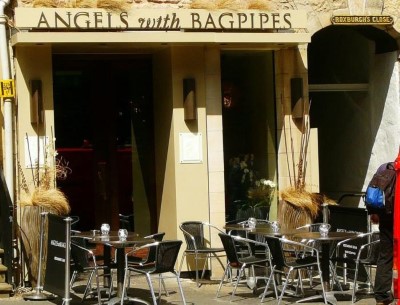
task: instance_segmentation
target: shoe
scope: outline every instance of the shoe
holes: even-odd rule
[[[393,301],[393,299],[386,299],[388,300],[376,301],[376,305],[388,305],[392,303]]]

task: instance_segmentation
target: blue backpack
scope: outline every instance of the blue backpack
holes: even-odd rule
[[[364,201],[369,214],[380,213],[384,211],[388,214],[393,213],[394,198],[396,178],[396,173],[393,162],[389,162],[381,165],[376,172],[367,187],[364,197]]]

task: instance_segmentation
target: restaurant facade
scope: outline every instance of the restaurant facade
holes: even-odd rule
[[[195,1],[135,1],[117,9],[110,4],[95,8],[79,2],[48,3],[37,1],[1,2],[7,17],[2,17],[1,30],[6,38],[1,47],[3,115],[2,152],[4,173],[13,201],[17,205],[25,190],[37,189],[42,169],[60,167],[62,172],[57,178],[57,185],[68,197],[72,214],[80,217],[81,229],[99,228],[106,221],[117,230],[119,214],[134,214],[135,231],[143,235],[164,230],[167,239],[183,238],[178,225],[185,220],[201,220],[223,227],[227,219],[234,219],[238,210],[235,205],[246,196],[246,187],[261,179],[274,181],[278,191],[294,185],[302,178],[308,190],[325,194],[337,201],[343,194],[361,193],[379,164],[397,157],[400,136],[400,78],[398,50],[400,21],[395,1],[311,1],[307,3],[271,1],[255,7],[254,1],[240,1],[237,7],[210,7]],[[277,217],[279,193],[275,192],[269,213],[270,220]],[[219,243],[217,235],[212,242]]]

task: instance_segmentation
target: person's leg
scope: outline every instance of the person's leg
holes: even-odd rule
[[[392,284],[393,252],[393,222],[387,222],[383,219],[381,219],[379,227],[380,233],[380,251],[378,260],[377,265],[376,275],[374,289],[374,295],[377,303],[389,304],[393,299],[391,291]]]

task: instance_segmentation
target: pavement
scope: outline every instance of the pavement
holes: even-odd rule
[[[233,304],[248,305],[260,304],[260,300],[259,296],[264,290],[265,282],[262,280],[258,282],[257,289],[253,291],[244,283],[239,284],[235,295],[231,300],[231,294],[233,290],[233,285],[229,282],[225,282],[221,289],[219,298],[215,298],[219,283],[219,280],[204,280],[202,286],[198,288],[194,280],[188,279],[181,279],[186,302],[189,305]],[[9,298],[0,299],[0,305],[62,305],[63,301],[62,297],[58,297],[52,300],[24,300],[24,296],[33,292],[26,288],[20,288],[15,290],[15,295]],[[149,304],[152,304],[151,298],[145,276],[139,275],[131,279],[131,287],[128,291],[128,296],[134,296],[143,300]],[[163,294],[159,303],[161,305],[183,304],[176,281],[173,279],[166,279],[165,281],[169,296]],[[82,296],[86,282],[86,278],[81,278],[75,283],[71,297],[70,305],[94,304],[98,303],[96,299],[88,299],[82,302]],[[350,291],[341,292],[335,291],[335,293],[329,292],[329,298],[330,304],[345,305],[352,305]],[[358,298],[356,305],[377,305],[372,294],[367,293],[365,294],[357,294]],[[304,287],[306,296],[317,296],[320,286],[316,286],[311,289],[307,283]],[[283,305],[295,303],[302,298],[285,295],[281,304]],[[265,298],[263,305],[276,305],[279,303],[272,294]],[[301,302],[301,304],[311,304],[320,305],[324,304],[320,299],[319,301]],[[110,304],[111,302],[104,298],[102,304]],[[155,281],[154,286],[157,292],[158,285]],[[139,302],[128,302],[131,304],[139,304]],[[313,284],[317,284],[318,280],[317,278]],[[332,298],[335,294],[336,300]]]

